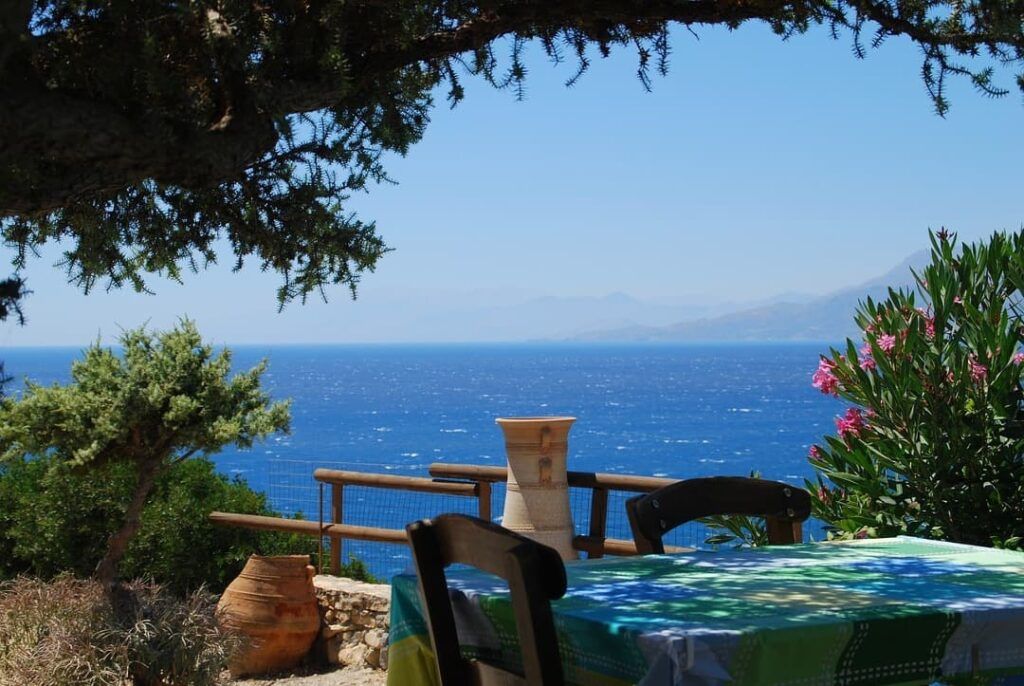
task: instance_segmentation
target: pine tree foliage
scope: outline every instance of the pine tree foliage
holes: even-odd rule
[[[387,250],[375,227],[346,209],[347,197],[387,178],[381,159],[386,152],[405,154],[424,132],[438,86],[454,104],[464,96],[463,79],[477,77],[521,95],[527,72],[523,49],[538,42],[551,60],[568,62],[567,83],[572,84],[589,68],[592,56],[620,48],[635,51],[641,84],[668,69],[670,26],[680,24],[692,31],[702,26],[766,22],[784,39],[820,24],[851,37],[857,56],[891,36],[906,36],[923,50],[922,78],[940,115],[948,110],[945,85],[949,76],[964,76],[986,95],[1006,94],[990,64],[1007,70],[1024,90],[1024,0],[307,0],[174,0],[6,0],[0,4],[0,233],[16,253],[15,268],[43,243],[60,240],[66,248],[63,262],[71,280],[87,290],[99,283],[145,290],[147,274],[158,273],[176,279],[213,261],[215,241],[226,238],[240,267],[247,259],[284,276],[278,295],[281,303],[313,294],[332,284],[354,286]]]
[[[12,316],[20,323],[24,324],[24,317],[21,307],[21,301],[27,292],[24,281],[16,276],[0,280],[0,323]],[[0,361],[0,395],[2,395],[4,385],[11,380],[4,370],[4,365]]]
[[[70,384],[45,386],[28,383],[20,397],[0,399],[0,462],[32,460],[35,456],[50,456],[62,468],[88,471],[115,464],[134,470],[135,481],[121,526],[112,534],[95,576],[101,581],[113,582],[119,563],[140,526],[142,512],[155,483],[168,469],[192,457],[213,455],[229,445],[246,448],[266,436],[289,428],[290,416],[288,402],[273,403],[260,385],[265,363],[231,377],[231,355],[227,350],[217,353],[201,339],[193,323],[185,320],[176,328],[156,334],[140,329],[125,332],[120,339],[121,351],[94,345],[86,350],[82,359],[72,364]]]

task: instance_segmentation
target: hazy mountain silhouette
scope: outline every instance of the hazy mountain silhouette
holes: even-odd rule
[[[857,303],[869,296],[876,299],[886,297],[889,288],[913,288],[914,281],[911,271],[927,264],[931,257],[927,250],[912,255],[887,273],[861,284],[802,302],[780,302],[743,309],[723,315],[691,319],[664,326],[636,326],[598,329],[571,337],[573,341],[786,341],[801,340],[834,341],[857,336],[858,331],[853,319]]]

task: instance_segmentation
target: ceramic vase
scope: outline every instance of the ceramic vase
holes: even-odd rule
[[[578,557],[572,545],[574,530],[570,508],[567,478],[567,460],[568,434],[575,417],[519,417],[515,418],[500,418],[496,420],[504,433],[508,464],[508,480],[502,523],[504,527],[556,549],[564,560],[572,560]]]

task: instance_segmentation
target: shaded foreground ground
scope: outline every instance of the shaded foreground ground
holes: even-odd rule
[[[272,677],[246,679],[230,682],[234,686],[383,686],[386,682],[386,673],[380,670],[364,669],[339,669],[333,671],[303,675],[284,675]]]

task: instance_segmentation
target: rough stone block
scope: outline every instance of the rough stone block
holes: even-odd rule
[[[386,670],[388,662],[387,650],[390,603],[390,586],[365,583],[343,578],[320,575],[314,578],[314,584],[323,619],[321,630],[321,645],[330,663],[358,667],[368,667]]]
[[[346,645],[339,651],[338,656],[339,662],[346,666],[353,666],[360,667],[366,664],[365,658],[369,649],[364,645],[360,643]]]
[[[383,631],[379,629],[372,629],[367,631],[363,638],[364,643],[371,648],[376,649],[380,649],[385,643],[387,639],[387,634]]]

